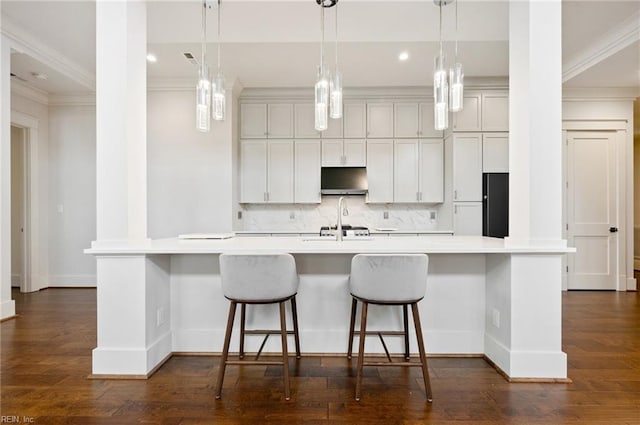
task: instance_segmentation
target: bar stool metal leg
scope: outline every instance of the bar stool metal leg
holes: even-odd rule
[[[235,301],[231,301],[229,309],[229,312],[225,337],[222,356],[219,367],[218,376],[216,387],[215,398],[220,400],[223,381],[227,362],[230,343],[233,325],[233,323],[235,316],[237,303]]]
[[[403,311],[403,319],[404,333],[405,355],[405,360],[410,360],[409,334],[408,331],[408,308],[406,304],[402,305]]]
[[[352,353],[354,334],[355,322],[357,307],[357,300],[354,298],[352,298],[351,317],[350,319],[349,336],[347,355],[347,358],[350,360],[352,357]]]
[[[427,399],[428,402],[432,402],[432,394],[428,369],[427,361],[424,344],[419,314],[417,303],[411,303],[412,309],[413,317],[417,338],[422,369],[425,388]]]
[[[361,396],[361,384],[363,371],[364,361],[365,338],[366,332],[366,327],[368,304],[366,301],[362,301],[362,312],[360,330],[359,348],[357,369],[356,392],[355,397],[356,401],[359,401]]]
[[[298,323],[297,314],[297,309],[296,298],[295,296],[291,298],[291,303],[293,320],[294,334],[294,338],[296,354],[296,358],[299,359],[301,358],[300,346],[299,335]]]
[[[245,330],[246,307],[246,304],[242,303],[241,303],[240,308],[241,306],[240,317],[240,331],[239,354],[239,359],[243,359],[244,357],[244,352]]]
[[[285,305],[284,301],[279,302],[280,310],[281,333],[282,345],[283,372],[284,377],[285,397],[286,400],[290,400],[290,391],[289,372],[288,355],[287,338],[287,334],[285,312]]]

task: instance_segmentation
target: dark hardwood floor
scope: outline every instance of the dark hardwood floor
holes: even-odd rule
[[[35,424],[222,424],[230,423],[263,424],[307,423],[328,424],[523,424],[598,424],[605,425],[640,424],[640,294],[633,292],[571,292],[563,294],[563,347],[568,356],[570,384],[508,383],[481,358],[429,358],[434,399],[433,404],[426,403],[419,368],[365,368],[362,402],[354,402],[355,364],[341,357],[304,357],[298,361],[291,359],[292,383],[292,401],[284,402],[280,367],[228,367],[222,400],[214,400],[214,386],[219,357],[174,356],[148,380],[96,380],[87,378],[91,371],[91,350],[96,344],[95,319],[95,289],[48,289],[32,294],[13,293],[19,317],[1,323],[0,423],[13,420],[4,416],[18,416],[22,424],[25,417]]]

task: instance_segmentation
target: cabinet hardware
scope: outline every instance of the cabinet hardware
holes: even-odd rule
[[[458,199],[457,194],[457,190],[454,190],[454,199],[458,200],[456,199]]]
[[[419,201],[422,201],[422,192],[419,192]]]
[[[616,227],[610,227],[609,230],[610,233],[614,233],[618,232],[618,228]]]
[[[419,192],[416,192],[416,201],[417,201],[421,200],[419,198]]]
[[[267,201],[267,192],[264,192],[263,195],[263,199],[266,203]]]
[[[458,210],[457,212],[458,208],[457,206],[458,205],[454,206],[454,214],[457,214]]]

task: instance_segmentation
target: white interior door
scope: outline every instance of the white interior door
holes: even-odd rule
[[[25,130],[11,125],[11,287],[17,287],[24,288],[27,273],[26,264],[26,260],[27,256],[25,251],[27,246],[25,238],[26,222],[26,201],[27,197],[26,182],[26,149]]]
[[[570,246],[576,247],[577,252],[568,256],[568,289],[616,290],[616,258],[617,218],[615,160],[616,149],[614,132],[595,132],[568,132],[567,203],[567,214],[568,224],[567,235]]]

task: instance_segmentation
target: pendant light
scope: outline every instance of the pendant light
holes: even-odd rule
[[[337,3],[336,1],[335,14],[335,69],[330,81],[330,104],[329,108],[330,112],[330,118],[334,119],[338,119],[342,118],[343,110],[343,103],[342,76],[338,69],[338,10]]]
[[[435,130],[444,130],[448,128],[448,97],[449,93],[448,82],[448,75],[445,57],[443,53],[442,26],[442,5],[448,0],[433,0],[439,8],[439,54],[435,57],[434,62],[433,88],[434,94],[434,122]]]
[[[318,131],[325,131],[328,127],[329,86],[329,76],[324,64],[324,6],[322,2],[324,0],[317,0],[317,2],[320,6],[321,14],[321,33],[320,56],[320,63],[318,69],[317,81],[315,85],[315,129]]]
[[[214,120],[219,121],[223,121],[225,118],[226,104],[225,78],[221,71],[221,62],[220,57],[221,43],[220,39],[221,27],[221,0],[218,0],[217,19],[217,70],[214,82],[213,97],[213,107],[212,111]]]
[[[201,60],[199,66],[199,76],[196,88],[196,129],[203,132],[208,132],[210,129],[211,103],[211,92],[212,92],[210,71],[206,62],[206,11],[208,7],[206,1],[204,0],[202,11],[202,33]]]
[[[449,97],[450,101],[450,110],[453,112],[460,112],[463,108],[464,75],[463,71],[462,64],[458,62],[458,3],[456,0],[455,9],[455,60],[454,64],[450,70],[449,80],[450,88],[450,93]]]

